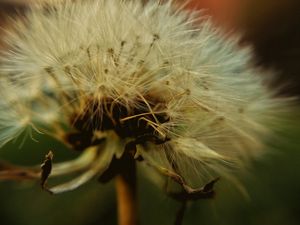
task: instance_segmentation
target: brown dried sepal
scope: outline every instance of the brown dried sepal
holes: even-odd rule
[[[46,185],[49,176],[50,176],[52,169],[52,160],[54,155],[53,155],[52,151],[48,151],[50,152],[45,156],[45,159],[42,165],[41,166],[41,170],[42,170],[40,179],[40,183],[42,188],[47,190]]]
[[[174,199],[180,201],[193,201],[201,199],[206,199],[214,197],[215,193],[213,189],[215,184],[219,179],[220,178],[217,178],[211,181],[202,187],[200,188],[193,188],[188,185],[180,175],[170,170],[150,164],[149,163],[147,164],[157,170],[161,174],[170,178],[182,187],[182,191],[180,192],[168,192],[167,190],[168,195]]]
[[[215,183],[220,179],[218,178],[217,178],[204,185],[202,188],[194,189],[186,185],[187,184],[182,185],[183,189],[181,192],[169,192],[168,195],[174,199],[178,201],[184,202],[185,201],[195,201],[201,199],[206,199],[213,198],[215,195],[214,187]]]
[[[16,180],[14,181],[30,180],[37,179],[40,175],[40,170],[37,168],[25,168],[20,166],[16,166],[8,163],[6,162],[0,162],[0,180]]]

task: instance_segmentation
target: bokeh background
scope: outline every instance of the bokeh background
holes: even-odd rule
[[[241,173],[239,178],[247,193],[241,191],[233,184],[221,179],[216,186],[217,196],[211,200],[204,200],[189,204],[183,225],[300,225],[300,107],[295,107],[294,111],[289,116],[289,122],[284,123],[278,128],[277,137],[269,141],[270,154],[261,159],[254,162],[248,174]],[[281,95],[300,96],[300,0],[193,0],[187,7],[191,9],[208,8],[207,13],[213,16],[216,22],[229,32],[242,34],[242,44],[250,44],[254,46],[256,63],[263,67],[277,69],[277,77],[271,88],[282,87]],[[0,224],[7,225],[62,225],[66,224],[79,225],[117,225],[114,182],[103,185],[94,180],[74,191],[60,195],[53,196],[41,190],[38,183],[30,182],[19,183],[9,182],[0,182]],[[169,225],[173,224],[176,212],[180,206],[177,202],[167,197],[162,190],[145,178],[144,173],[139,173],[139,194],[140,216],[142,225]],[[21,139],[9,144],[0,150],[0,159],[26,166],[40,164],[47,152],[51,149],[55,155],[55,162],[67,160],[78,156],[78,154],[67,149],[60,144],[42,135],[35,134],[36,142],[27,140],[20,149]],[[0,0],[0,44],[4,29],[9,29],[11,18],[20,17],[30,2],[25,0]]]

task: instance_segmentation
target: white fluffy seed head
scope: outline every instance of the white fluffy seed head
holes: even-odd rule
[[[136,108],[148,106],[149,114],[165,113],[170,119],[163,123],[148,120],[148,126],[152,126],[157,136],[170,137],[170,141],[162,145],[151,144],[139,146],[139,152],[145,159],[154,164],[172,169],[172,161],[176,162],[179,172],[188,180],[196,173],[205,182],[216,174],[226,174],[233,165],[242,166],[248,159],[262,154],[264,136],[269,135],[269,125],[275,121],[277,109],[282,108],[282,102],[273,98],[263,83],[263,72],[251,66],[252,50],[238,46],[236,39],[227,39],[219,29],[215,28],[211,21],[197,12],[188,12],[178,9],[169,1],[163,4],[153,1],[143,6],[140,1],[103,0],[67,1],[47,7],[42,5],[34,6],[22,21],[16,22],[14,31],[7,32],[6,38],[9,49],[1,55],[0,77],[1,83],[10,87],[1,89],[0,108],[0,146],[18,136],[28,126],[33,126],[40,130],[54,135],[59,130],[73,130],[72,123],[76,123],[76,119],[71,119],[75,112],[79,120],[85,112],[92,111],[89,115],[104,112],[103,99],[110,99],[126,107],[129,112]],[[95,133],[101,124],[101,115],[97,121],[92,121]],[[128,120],[133,119],[129,117],[120,119]],[[114,134],[112,141],[117,141]],[[110,139],[110,131],[106,135]]]

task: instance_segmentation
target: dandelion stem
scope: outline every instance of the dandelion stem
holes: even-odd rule
[[[118,202],[118,219],[119,225],[138,225],[137,208],[136,185],[136,166],[135,161],[128,153],[128,158],[126,160],[122,160],[122,168],[119,174],[116,178],[117,204]]]

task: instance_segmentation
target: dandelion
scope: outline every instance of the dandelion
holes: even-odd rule
[[[14,30],[7,31],[6,39],[8,50],[2,53],[0,64],[1,95],[0,102],[0,146],[16,138],[23,133],[32,130],[46,134],[64,143],[69,148],[83,153],[78,159],[58,164],[52,164],[53,155],[52,151],[47,155],[41,168],[26,169],[17,167],[0,172],[0,179],[23,179],[27,178],[40,179],[43,188],[55,194],[75,189],[96,176],[100,176],[99,180],[105,182],[117,176],[121,193],[125,189],[125,198],[133,200],[131,207],[135,210],[134,198],[135,162],[139,161],[154,169],[158,173],[171,178],[182,187],[182,192],[169,194],[179,200],[189,200],[210,197],[214,194],[213,185],[219,177],[230,177],[233,169],[243,168],[249,160],[263,154],[263,140],[270,134],[270,126],[276,118],[276,112],[283,104],[264,85],[263,71],[251,65],[252,52],[250,48],[237,46],[238,38],[226,38],[222,31],[214,27],[210,19],[198,12],[187,12],[170,1],[163,3],[152,1],[144,5],[138,1],[105,0],[73,1],[65,1],[57,3],[33,5],[22,21],[15,22]],[[69,174],[79,172],[79,176],[68,182],[52,187],[47,184],[48,178]],[[135,224],[132,217],[130,224]]]

